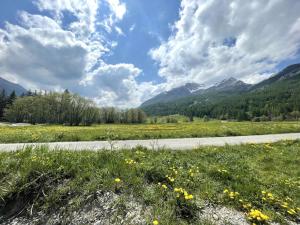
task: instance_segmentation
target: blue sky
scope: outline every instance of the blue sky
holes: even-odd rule
[[[238,0],[226,0],[221,2],[217,0],[95,0],[2,0],[0,11],[0,76],[11,81],[19,83],[29,89],[36,89],[61,91],[66,88],[92,99],[100,106],[136,107],[149,98],[161,92],[189,82],[195,82],[209,85],[230,77],[234,77],[249,83],[255,83],[267,78],[289,64],[300,62],[300,0],[286,0],[268,1],[254,0],[246,2]]]
[[[148,54],[150,49],[159,46],[161,41],[166,41],[171,34],[171,30],[168,24],[173,24],[179,17],[180,0],[168,0],[160,1],[162,0],[142,1],[130,0],[125,3],[127,3],[128,12],[124,19],[120,23],[120,27],[126,32],[123,36],[112,34],[111,38],[115,40],[119,43],[111,55],[105,58],[107,62],[115,64],[121,62],[128,63],[132,63],[138,67],[143,69],[143,75],[137,80],[144,81],[150,81],[154,80],[157,82],[163,81],[158,75],[158,67]],[[129,31],[131,27],[133,30]]]

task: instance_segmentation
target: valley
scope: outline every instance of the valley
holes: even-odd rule
[[[1,0],[0,15],[0,225],[300,225],[300,0],[150,0]]]

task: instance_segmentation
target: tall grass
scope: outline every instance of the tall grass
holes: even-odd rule
[[[300,132],[300,123],[295,121],[296,122],[228,122],[216,121],[204,122],[199,120],[192,123],[186,122],[182,122],[166,124],[147,124],[133,125],[117,124],[97,125],[89,127],[80,126],[78,127],[47,125],[41,125],[22,127],[12,127],[4,126],[0,127],[0,143],[34,142],[74,141],[85,141],[104,140],[111,139],[112,133],[114,139],[147,139],[170,138],[195,137],[222,136],[252,135],[259,134],[268,134],[281,133]]]

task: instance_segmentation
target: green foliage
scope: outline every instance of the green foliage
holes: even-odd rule
[[[0,94],[0,119],[2,119],[4,112],[5,108],[12,104],[16,98],[16,94],[14,90],[10,95],[7,96],[5,92],[5,90],[2,90]]]
[[[96,107],[95,103],[78,95],[69,93],[67,90],[63,93],[55,93],[37,94],[25,96],[16,99],[5,111],[5,119],[11,122],[24,122],[34,124],[42,124],[46,123],[51,124],[55,124],[80,125],[90,125],[94,123],[143,123],[146,119],[145,113],[139,109],[131,109],[124,111],[116,110],[118,109],[112,107],[108,108],[101,108]],[[16,95],[11,95],[9,99],[15,99]]]

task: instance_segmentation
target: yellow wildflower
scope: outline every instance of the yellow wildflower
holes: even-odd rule
[[[297,212],[293,209],[289,209],[287,212],[291,215],[297,214],[295,213]]]
[[[167,189],[167,187],[164,183],[162,186],[163,189]]]
[[[117,183],[121,182],[121,179],[119,178],[115,178],[114,182],[115,181]]]
[[[174,192],[181,192],[181,188],[174,188]]]
[[[158,220],[154,220],[153,223],[153,225],[159,225],[159,224]]]
[[[273,194],[272,193],[268,193],[267,196],[271,198],[272,196],[273,198]]]
[[[189,200],[193,199],[193,195],[189,194],[190,195],[185,195],[185,199],[188,200]]]
[[[254,209],[251,209],[248,215],[248,216],[250,220],[265,221],[269,220],[269,217],[258,210]]]
[[[229,191],[230,190],[226,189],[222,192],[224,193],[228,193]]]

